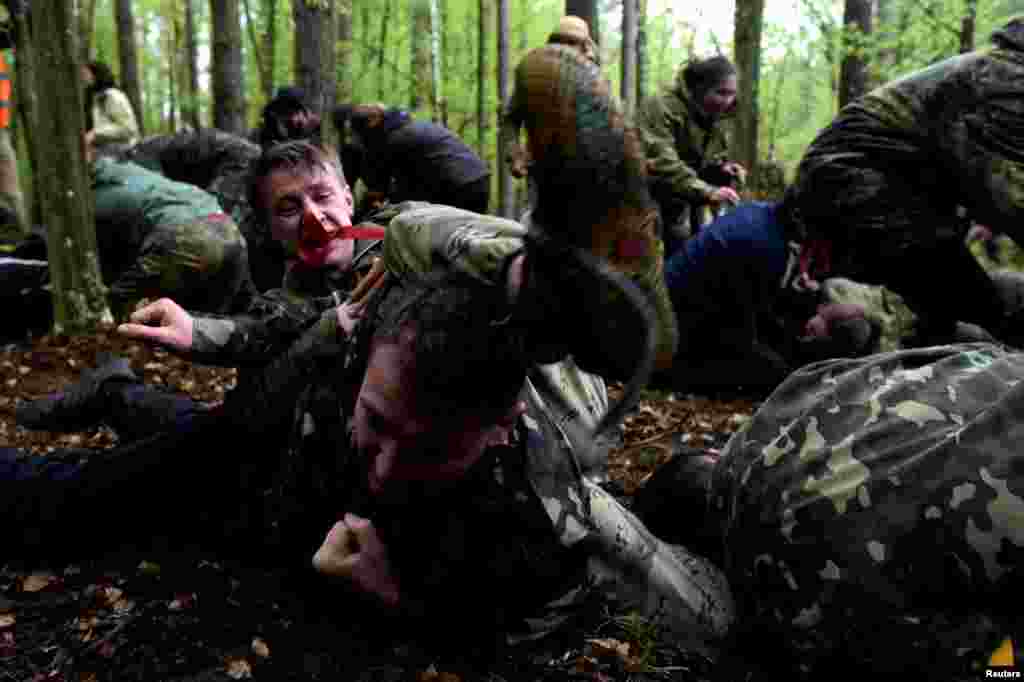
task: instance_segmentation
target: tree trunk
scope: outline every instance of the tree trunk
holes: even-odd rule
[[[96,6],[96,0],[81,0],[78,4],[78,15],[79,57],[82,63],[89,62],[92,58],[92,41],[94,34]]]
[[[145,119],[141,91],[137,56],[135,26],[133,11],[132,0],[116,0],[115,7],[118,41],[120,69],[120,75],[119,84],[131,103],[135,113],[140,135],[145,135]]]
[[[181,43],[181,30],[176,3],[172,0],[168,7],[168,16],[171,29],[168,33],[167,41],[168,45],[167,51],[168,57],[167,69],[168,79],[167,87],[168,97],[168,104],[167,111],[168,115],[167,130],[171,134],[177,129],[177,109],[179,105],[177,91],[179,87],[178,74],[180,70],[179,52]]]
[[[246,113],[244,73],[242,55],[242,41],[238,0],[210,0],[212,28],[213,56],[211,70],[212,80],[213,124],[216,128],[238,135],[246,135]]]
[[[648,36],[646,27],[647,19],[647,0],[637,0],[638,10],[637,56],[636,97],[636,102],[641,102],[647,97],[647,82],[649,77]]]
[[[492,0],[478,0],[478,71],[477,94],[477,125],[478,129],[477,152],[483,159],[485,152],[490,116],[487,93],[488,77],[488,62],[492,16]]]
[[[29,213],[25,218],[32,224],[43,224],[41,196],[42,191],[39,184],[36,180],[41,164],[38,147],[39,133],[35,128],[39,103],[36,86],[34,49],[30,41],[30,31],[27,15],[23,12],[16,12],[12,18],[18,28],[15,32],[16,37],[14,66],[15,72],[15,92],[14,101],[19,115],[18,130],[25,143],[27,160],[29,161],[32,180],[27,204]]]
[[[262,91],[265,99],[269,101],[273,96],[273,75],[269,68],[259,39],[257,35],[257,25],[253,18],[251,11],[250,0],[242,0],[243,10],[250,44],[252,48]],[[269,21],[274,21],[272,16]]]
[[[758,161],[758,105],[764,0],[737,0],[735,16],[735,58],[738,74],[738,108],[735,120],[735,138],[731,150],[734,157],[750,171],[754,171]],[[751,172],[749,177],[756,178],[756,173]]]
[[[388,28],[390,24],[391,0],[384,0],[384,8],[381,14],[378,49],[378,67],[377,71],[378,93],[378,99],[383,101],[387,89],[385,83],[384,72],[387,44]]]
[[[497,101],[503,103],[508,101],[509,93],[510,54],[508,41],[509,37],[509,15],[508,0],[497,0],[497,80],[498,94]],[[499,198],[498,215],[507,218],[512,218],[513,195],[512,180],[508,166],[504,161],[507,152],[500,133],[500,125],[496,125],[495,130],[499,131],[498,140],[497,159]]]
[[[334,89],[327,87],[327,80],[334,81],[333,34],[333,0],[317,3],[307,0],[293,0],[293,13],[295,24],[295,36],[301,36],[301,40],[295,40],[295,84],[304,90],[306,106],[317,115],[328,113],[334,97]]]
[[[961,20],[959,53],[963,54],[975,50],[975,41],[977,10],[978,0],[966,0],[965,13]]]
[[[352,82],[355,71],[353,45],[353,0],[336,0],[338,16],[337,23],[336,78],[337,84],[336,101],[347,103],[351,102],[354,96]]]
[[[183,6],[185,25],[185,36],[187,56],[187,84],[185,94],[183,98],[182,117],[193,129],[199,129],[200,123],[198,95],[199,91],[198,80],[198,51],[196,39],[196,29],[194,21],[194,9],[192,0],[184,0]]]
[[[40,163],[35,178],[47,223],[49,268],[53,289],[55,333],[87,333],[95,330],[99,322],[112,322],[102,280],[96,242],[92,195],[83,154],[84,101],[75,35],[76,27],[69,4],[63,0],[49,0],[33,3],[31,44],[35,45],[34,86],[37,92],[50,94],[39,100],[38,114],[33,123],[39,138],[47,141],[39,147]]]
[[[842,42],[844,47],[840,69],[839,98],[838,105],[840,109],[861,96],[867,91],[868,78],[867,67],[864,55],[864,39],[872,31],[872,0],[845,0],[843,38]]]
[[[627,115],[632,116],[635,110],[636,104],[637,50],[637,20],[638,0],[623,0],[622,29],[621,88],[621,97]]]
[[[277,23],[278,0],[263,0],[263,12],[266,23],[266,29],[264,33],[262,42],[263,56],[270,78],[269,89],[264,92],[269,100],[273,95],[276,69]]]
[[[411,34],[410,38],[411,52],[411,76],[409,104],[411,110],[415,110],[426,105],[430,101],[431,87],[431,67],[429,39],[431,35],[430,18],[431,0],[411,0],[410,4],[411,14]]]
[[[430,46],[431,68],[431,104],[433,120],[447,126],[447,118],[443,104],[444,97],[443,92],[442,69],[443,47],[442,39],[443,23],[438,0],[430,0],[430,31],[431,41]]]
[[[600,35],[599,16],[597,4],[597,0],[566,0],[565,7],[565,11],[566,15],[574,15],[583,19],[587,24],[589,28],[591,36],[595,43],[600,47]]]

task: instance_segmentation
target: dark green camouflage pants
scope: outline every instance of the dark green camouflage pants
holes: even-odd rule
[[[931,680],[975,675],[1006,632],[1020,634],[1020,590],[1024,553],[1024,410],[1024,356],[989,344],[969,344],[893,352],[860,359],[828,361],[807,367],[789,377],[727,446],[714,475],[712,502],[726,517],[725,547],[728,574],[740,606],[740,623],[752,642],[764,642],[773,631],[789,656],[801,662],[801,672],[835,672],[837,660],[874,672],[916,672]]]
[[[184,225],[163,226],[147,236],[135,261],[118,275],[109,288],[116,315],[123,317],[135,302],[143,298],[170,297],[187,309],[204,312],[227,313],[238,303],[237,298],[245,290],[248,280],[246,244],[234,222],[225,214],[213,214]]]

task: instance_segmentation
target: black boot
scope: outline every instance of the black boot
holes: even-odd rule
[[[95,370],[85,371],[79,381],[71,385],[61,392],[20,405],[16,408],[15,415],[18,424],[28,429],[58,431],[73,431],[85,429],[98,423],[104,417],[107,405],[106,396],[102,388],[105,382],[115,379],[125,381],[139,382],[138,377],[131,369],[127,359],[102,353],[99,358],[100,364]]]

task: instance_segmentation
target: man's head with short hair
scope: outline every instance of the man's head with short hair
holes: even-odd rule
[[[292,86],[280,87],[275,96],[263,108],[257,142],[264,148],[290,140],[313,139],[318,137],[320,130],[320,118],[307,107],[304,101],[305,95],[302,89]]]
[[[530,361],[525,342],[525,330],[513,322],[504,288],[487,286],[463,277],[449,275],[413,279],[388,285],[377,292],[360,321],[355,352],[366,357],[353,366],[365,369],[353,412],[355,442],[368,467],[370,490],[379,493],[392,481],[401,485],[458,480],[489,446],[502,441],[523,409],[519,400]]]
[[[346,270],[352,256],[352,240],[341,238],[345,229],[351,226],[353,203],[352,196],[336,154],[306,141],[290,141],[265,149],[263,154],[249,165],[248,196],[256,221],[293,256],[315,255],[315,268],[328,263]],[[301,250],[300,243],[303,239],[310,249]],[[315,234],[315,246],[309,239]]]
[[[597,46],[590,34],[589,28],[585,20],[577,16],[568,15],[561,18],[557,27],[549,36],[547,42],[551,44],[569,45],[578,49],[587,57],[599,63]]]

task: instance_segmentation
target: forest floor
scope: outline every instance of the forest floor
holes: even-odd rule
[[[678,648],[641,620],[611,614],[600,604],[573,629],[556,637],[517,647],[483,661],[453,643],[443,651],[357,623],[343,623],[312,607],[282,573],[199,551],[132,551],[60,565],[30,565],[0,550],[0,682],[183,681],[242,679],[446,682],[544,680],[716,680],[715,668],[699,654]],[[235,370],[193,365],[166,352],[104,333],[67,339],[42,337],[29,347],[6,347],[0,354],[0,444],[27,449],[39,455],[63,447],[112,447],[117,435],[104,427],[72,434],[25,431],[13,423],[16,402],[46,395],[77,379],[81,371],[95,366],[98,353],[109,352],[130,356],[133,369],[148,382],[163,384],[214,404],[235,384]],[[626,502],[653,469],[671,459],[674,442],[717,447],[752,413],[755,403],[648,393],[623,424],[623,443],[610,459],[611,490]]]

